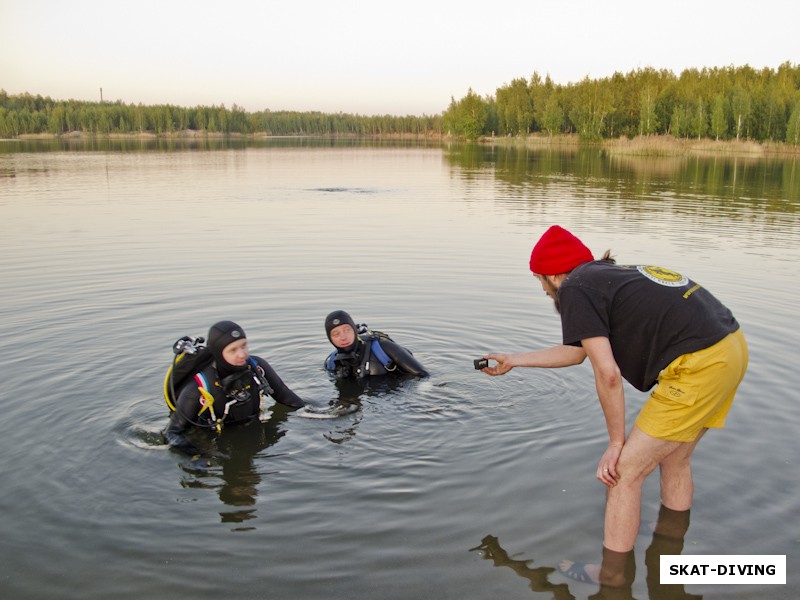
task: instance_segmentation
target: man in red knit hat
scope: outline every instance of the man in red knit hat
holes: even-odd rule
[[[748,356],[746,341],[733,314],[704,288],[680,274],[658,266],[618,266],[607,251],[599,261],[577,237],[556,224],[548,229],[534,246],[529,267],[553,301],[561,317],[563,344],[546,349],[514,354],[490,354],[485,357],[498,363],[482,370],[490,375],[501,375],[516,367],[552,368],[581,364],[588,355],[593,371],[610,441],[598,464],[595,476],[608,487],[604,536],[604,552],[628,553],[632,550],[639,527],[641,495],[644,479],[658,466],[661,470],[661,504],[673,511],[690,511],[693,492],[690,458],[699,440],[709,428],[721,428],[747,366]],[[653,389],[630,432],[626,435],[623,378],[642,392]]]

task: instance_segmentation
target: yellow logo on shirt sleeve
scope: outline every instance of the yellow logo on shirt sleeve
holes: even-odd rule
[[[655,266],[636,266],[637,270],[646,277],[655,283],[669,287],[681,287],[688,283],[688,278],[676,272],[666,268]]]

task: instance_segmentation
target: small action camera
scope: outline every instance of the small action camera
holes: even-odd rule
[[[474,367],[476,370],[480,370],[489,366],[488,359],[484,358],[479,358],[481,359],[476,359],[472,362],[474,362]]]

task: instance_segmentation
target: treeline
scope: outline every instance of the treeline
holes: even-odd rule
[[[186,108],[177,106],[55,100],[37,95],[9,95],[0,89],[0,137],[15,137],[26,134],[85,132],[90,134],[171,133],[189,130],[207,133],[328,136],[349,135],[450,135],[472,139],[484,136],[525,136],[531,134],[576,134],[583,141],[666,134],[682,138],[800,143],[800,66],[786,62],[776,69],[741,67],[686,69],[678,77],[670,71],[645,68],[601,79],[587,79],[560,86],[534,72],[530,80],[519,78],[497,89],[494,96],[481,97],[471,90],[457,102],[454,97],[443,114],[431,116],[365,116],[356,114],[267,110],[249,113],[236,105]]]
[[[577,83],[558,85],[536,73],[528,80],[519,78],[497,89],[494,97],[480,97],[470,89],[465,97],[457,101],[453,98],[443,117],[445,132],[468,138],[496,135],[561,134],[577,134],[581,140],[592,141],[614,138],[666,134],[676,137],[786,142],[796,146],[800,141],[800,66],[787,62],[774,69],[756,70],[748,66],[720,68],[686,69],[678,77],[670,71],[646,68],[602,79],[585,79]]]
[[[54,100],[49,97],[28,94],[10,95],[0,89],[0,137],[15,137],[26,134],[48,134],[61,135],[72,132],[81,132],[93,134],[120,134],[143,133],[168,134],[186,130],[225,134],[242,134],[263,133],[269,135],[360,135],[410,134],[421,135],[442,132],[441,116],[365,116],[356,114],[284,111],[265,111],[249,113],[235,104],[229,109],[224,106],[201,106],[186,108],[170,105],[134,105],[121,102],[95,102]]]

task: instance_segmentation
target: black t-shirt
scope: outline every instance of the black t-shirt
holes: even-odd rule
[[[579,266],[562,283],[558,291],[564,344],[579,346],[582,339],[607,336],[623,377],[637,389],[645,392],[654,385],[661,370],[679,356],[709,347],[738,329],[739,325],[730,310],[704,288],[678,273],[665,268],[650,266],[619,266],[606,261],[594,261]]]

